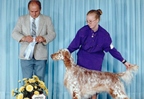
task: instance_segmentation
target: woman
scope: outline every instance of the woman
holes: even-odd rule
[[[86,17],[88,25],[83,26],[81,29],[79,29],[75,37],[71,43],[68,47],[68,49],[71,53],[78,49],[79,50],[77,54],[77,63],[78,65],[88,69],[93,70],[101,71],[102,67],[102,63],[104,58],[105,53],[103,52],[108,52],[115,58],[123,63],[126,66],[127,70],[130,64],[130,63],[127,62],[116,49],[112,44],[112,42],[111,38],[109,34],[104,28],[99,25],[100,17],[102,13],[103,12],[99,9],[97,10],[91,10],[87,13],[87,17]],[[96,99],[96,96],[98,95],[94,95],[93,97],[92,95],[92,99]]]

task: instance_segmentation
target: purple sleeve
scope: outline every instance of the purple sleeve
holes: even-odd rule
[[[87,35],[89,29],[90,29],[88,25],[85,26],[78,30],[78,31],[75,37],[70,44],[67,49],[70,51],[71,54],[73,52],[80,48],[85,41],[87,37],[88,33]]]
[[[110,46],[110,45],[112,42],[110,35],[107,33],[105,36],[104,40],[103,38],[104,43],[103,48],[105,52],[107,52],[111,49]]]
[[[105,40],[104,46],[104,50],[105,52],[109,52],[112,56],[122,62],[124,59],[120,53],[121,52],[118,52],[115,48],[111,48],[110,46],[112,43],[112,41],[110,35],[109,34],[105,37],[104,42]]]
[[[76,50],[80,47],[81,43],[81,38],[79,34],[79,32],[78,32],[75,37],[70,44],[67,49],[71,52],[70,53],[74,52]]]
[[[122,62],[124,59],[120,53],[121,52],[119,52],[114,48],[110,50],[109,49],[109,53],[115,58]]]

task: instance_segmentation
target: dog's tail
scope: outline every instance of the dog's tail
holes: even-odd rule
[[[118,72],[118,76],[127,84],[131,84],[130,83],[133,77],[137,72],[138,70],[138,66],[136,65],[132,65],[131,63],[130,67],[125,71],[127,72],[119,73]]]

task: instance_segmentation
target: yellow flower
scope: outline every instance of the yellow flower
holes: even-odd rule
[[[46,89],[45,83],[43,81],[39,81],[40,84],[39,85],[42,89]]]
[[[33,86],[32,85],[28,85],[27,84],[26,89],[28,92],[32,92],[33,90]]]
[[[39,81],[40,84],[44,85],[46,84],[42,81]]]
[[[24,86],[26,87],[26,86],[30,84],[28,83],[27,82]]]
[[[23,86],[19,88],[19,92],[23,92],[25,87]]]
[[[45,94],[48,95],[48,91],[47,87],[46,87],[44,82],[40,80],[39,79],[38,77],[34,75],[33,78],[27,78],[29,79],[25,78],[21,81],[22,82],[23,80],[24,84],[25,85],[21,86],[18,90],[18,88],[14,90],[11,91],[12,96],[15,96],[16,98],[17,99],[30,99],[30,97],[26,96],[28,92],[31,94],[37,95],[41,94],[39,93],[45,91]],[[18,81],[20,82],[20,80]]]
[[[27,84],[28,83],[28,79],[27,78],[23,78],[24,83]]]
[[[46,88],[45,85],[41,84],[39,84],[40,88],[45,89]]]
[[[24,94],[20,93],[17,98],[18,99],[23,99],[23,95]]]
[[[28,79],[29,83],[33,83],[37,82],[33,79],[29,79],[29,81]]]
[[[23,81],[27,80],[27,78],[23,78]]]
[[[33,87],[36,89],[39,87],[35,86]]]
[[[33,79],[36,79],[34,80],[39,81],[39,78],[35,75],[33,75]]]
[[[12,96],[14,96],[14,90],[12,90],[11,93]]]
[[[39,95],[39,91],[34,91],[34,95]]]
[[[48,94],[48,89],[45,90],[46,94],[47,96]]]

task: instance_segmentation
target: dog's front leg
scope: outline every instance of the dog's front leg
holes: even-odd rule
[[[76,95],[76,92],[73,92],[73,99],[78,99]]]
[[[73,92],[73,99],[81,99],[81,98],[80,94],[74,91]]]

